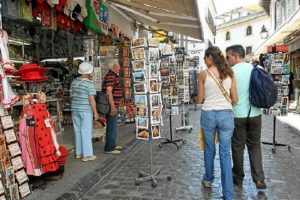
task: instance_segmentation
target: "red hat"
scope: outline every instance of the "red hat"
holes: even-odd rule
[[[47,80],[48,77],[46,76],[42,76],[43,72],[44,74],[46,70],[46,68],[43,68],[36,64],[26,64],[22,66],[21,66],[20,70],[14,73],[14,75],[21,75],[21,77],[17,80],[27,82],[39,82]]]

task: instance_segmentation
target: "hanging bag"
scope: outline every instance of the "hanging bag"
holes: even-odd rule
[[[111,108],[109,102],[108,96],[103,92],[101,91],[97,91],[96,94],[95,98],[96,104],[96,106],[97,112],[104,116],[110,113],[111,112]]]

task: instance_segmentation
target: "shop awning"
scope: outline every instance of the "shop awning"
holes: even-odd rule
[[[284,39],[295,31],[299,30],[300,26],[300,8],[298,8],[290,18],[286,21],[270,36],[268,38],[265,42],[263,42],[255,52],[254,55],[257,56],[262,53],[266,53],[267,51],[267,47],[276,44],[283,44]]]
[[[197,0],[108,0],[108,4],[120,10],[135,20],[135,21],[144,25],[152,26],[157,28],[191,37],[197,39],[203,40],[203,35],[198,10]]]

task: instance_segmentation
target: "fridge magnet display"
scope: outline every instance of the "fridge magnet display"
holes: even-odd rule
[[[168,82],[162,82],[162,85],[161,89],[168,89],[170,87],[170,83]]]
[[[23,162],[21,156],[17,156],[17,157],[11,159],[12,164],[14,168],[14,169],[18,170],[24,167]]]
[[[161,117],[160,113],[160,109],[153,109],[151,112],[151,124],[155,124],[160,123],[160,117]]]
[[[143,72],[134,72],[136,73],[132,73],[134,82],[144,82],[145,80],[145,73]]]
[[[124,78],[124,87],[130,88],[131,86],[131,79],[129,78]]]
[[[11,185],[15,184],[14,168],[13,166],[10,167],[5,169],[6,175],[6,183],[8,189]]]
[[[137,131],[137,136],[136,134],[137,139],[141,139],[148,140],[149,138],[149,133],[147,129],[143,128],[138,128]]]
[[[0,179],[0,194],[3,194],[5,191],[2,181]]]
[[[10,197],[11,200],[19,200],[19,197],[18,184],[14,184],[9,187]]]
[[[129,58],[125,57],[123,57],[123,66],[124,68],[129,67]]]
[[[22,198],[23,198],[31,193],[28,182],[25,183],[19,186],[19,190],[21,197]]]
[[[149,73],[151,78],[154,78],[158,77],[158,73],[159,63],[157,62],[155,63],[150,63],[149,68]]]
[[[124,77],[129,78],[130,78],[130,68],[124,68]]]
[[[136,71],[146,70],[145,69],[145,64],[144,60],[136,60],[132,61],[133,70]]]
[[[171,105],[178,105],[178,96],[172,96],[171,99]]]
[[[159,89],[158,83],[157,79],[150,79],[150,88],[149,86],[150,90],[150,93],[158,93]]]
[[[21,184],[28,180],[28,178],[26,174],[24,169],[21,170],[17,172],[16,173],[16,178],[19,184]]]
[[[18,155],[21,154],[20,148],[18,144],[19,143],[15,143],[8,145],[8,148],[11,156],[13,157]]]
[[[134,39],[132,40],[131,47],[134,48],[139,47],[143,47],[147,46],[147,42],[146,38],[142,37],[143,38]]]
[[[138,84],[134,84],[134,93],[137,94],[145,94],[146,92],[146,85],[144,83],[140,83]]]
[[[135,95],[135,102],[136,106],[142,106],[146,107],[147,105],[147,96],[145,95]]]
[[[4,130],[7,129],[12,128],[14,127],[14,123],[11,116],[2,116],[1,119],[2,126]]]
[[[149,38],[148,41],[149,46],[152,47],[159,47],[160,43],[159,39],[157,38]]]
[[[161,95],[159,94],[154,94],[150,95],[150,102],[151,108],[158,108],[161,103]]]
[[[14,130],[15,129],[11,129],[4,131],[4,134],[6,138],[6,142],[9,143],[13,142],[17,140]]]
[[[132,49],[132,58],[137,60],[142,59],[146,58],[145,57],[145,53],[144,48],[135,48],[137,49]]]
[[[136,106],[136,115],[142,117],[147,117],[147,115],[148,111],[147,113],[148,108],[146,107],[142,107],[138,106],[137,108]]]
[[[159,55],[159,48],[149,48],[149,58],[151,61],[155,61],[159,60],[160,56]]]
[[[136,119],[137,123],[137,127],[139,128],[143,128],[147,129],[148,127],[148,118],[138,117]]]
[[[161,138],[160,130],[160,126],[158,125],[153,125],[151,128],[151,134],[153,139],[156,139]]]
[[[179,108],[176,106],[172,106],[171,109],[171,115],[179,115]]]

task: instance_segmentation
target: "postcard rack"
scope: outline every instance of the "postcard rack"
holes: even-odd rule
[[[133,40],[131,45],[133,73],[132,74],[134,85],[134,97],[136,108],[136,138],[140,140],[148,141],[149,145],[150,159],[150,173],[139,171],[138,176],[135,181],[135,185],[139,186],[142,182],[151,181],[152,185],[154,189],[157,185],[156,179],[163,179],[165,178],[170,181],[172,176],[158,176],[160,172],[159,168],[155,173],[153,170],[152,147],[152,140],[161,138],[162,112],[161,89],[159,81],[159,74],[160,53],[158,48],[160,43],[158,39],[153,39],[139,38]]]

